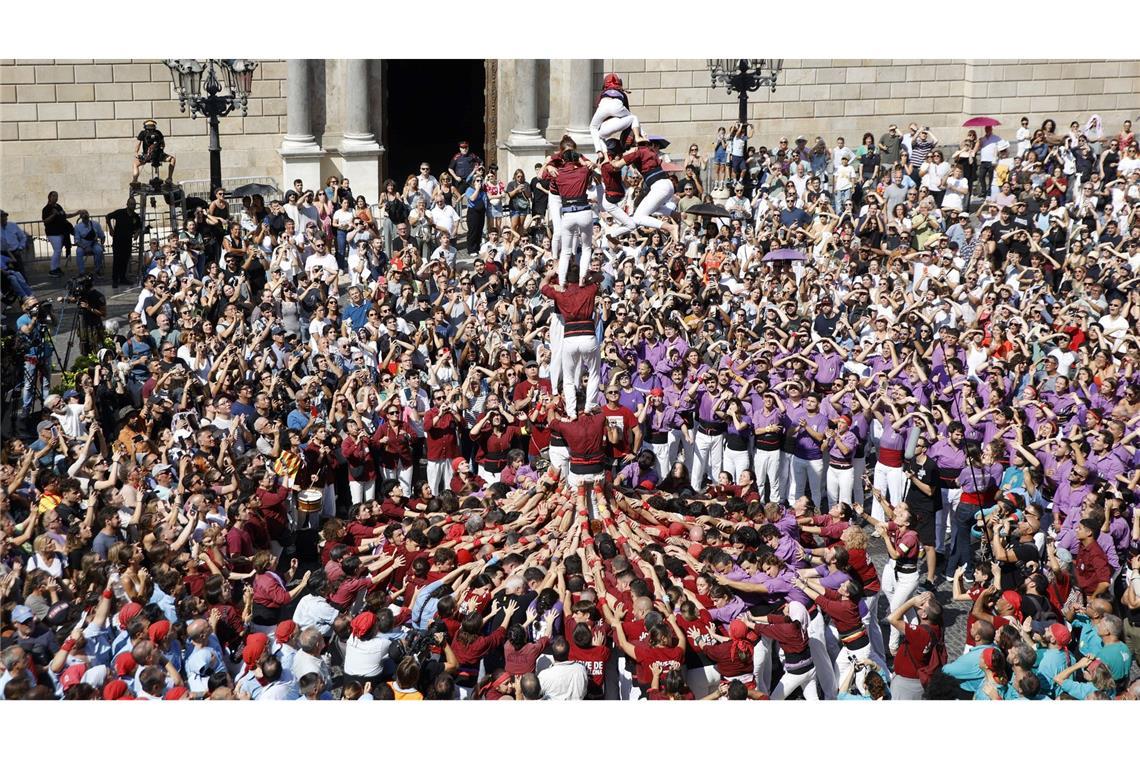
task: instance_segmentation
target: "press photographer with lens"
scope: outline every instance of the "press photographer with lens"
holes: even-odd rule
[[[88,354],[102,349],[105,336],[104,321],[107,315],[107,305],[105,296],[93,287],[93,279],[91,275],[82,275],[67,282],[68,292],[65,302],[75,304],[77,311],[75,326],[79,342],[81,354]],[[65,362],[69,357],[65,353]]]
[[[24,356],[24,368],[22,381],[21,402],[17,417],[22,422],[27,420],[37,400],[41,403],[50,391],[50,373],[52,346],[49,340],[45,339],[47,329],[55,322],[51,303],[41,304],[35,296],[28,296],[22,304],[23,313],[16,321],[17,337],[15,350]]]

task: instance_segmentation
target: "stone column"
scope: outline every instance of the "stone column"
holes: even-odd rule
[[[593,114],[594,106],[593,75],[593,59],[569,59],[566,63],[564,81],[567,87],[568,113],[567,134],[577,142],[581,153],[588,154],[592,152],[592,141],[589,131],[589,124]]]
[[[340,151],[343,161],[343,175],[349,178],[353,191],[358,195],[364,195],[370,203],[375,203],[379,195],[380,185],[380,159],[384,150],[375,137],[370,120],[370,94],[375,83],[375,91],[381,91],[380,75],[377,67],[375,80],[370,77],[370,61],[366,59],[350,59],[345,61],[346,82],[345,87],[345,127],[340,147]]]
[[[536,75],[536,61],[532,59],[516,59],[513,63],[509,87],[512,123],[505,147],[507,156],[506,171],[500,170],[500,176],[510,177],[516,168],[522,168],[528,177],[533,173],[534,164],[541,162],[551,146],[538,127],[538,113]]]
[[[293,179],[301,178],[305,188],[317,190],[321,187],[321,160],[324,154],[312,132],[311,103],[312,96],[311,87],[310,62],[305,59],[289,59],[287,73],[287,131],[283,138],[279,150],[283,163],[282,189],[292,189]]]

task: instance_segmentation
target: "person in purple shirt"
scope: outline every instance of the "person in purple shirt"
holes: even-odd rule
[[[695,403],[688,395],[684,381],[685,373],[681,367],[675,367],[669,374],[669,382],[663,384],[662,393],[665,406],[674,410],[686,424],[684,428],[677,426],[669,431],[669,463],[676,461],[682,456],[687,463],[691,457],[691,447],[694,437],[693,425],[695,408]]]
[[[939,472],[941,495],[941,506],[935,516],[935,548],[937,553],[944,553],[947,523],[953,516],[958,508],[962,492],[958,480],[960,474],[966,462],[964,426],[959,422],[955,421],[948,424],[945,436],[940,438],[927,421],[927,432],[931,439],[937,441],[927,449],[927,456],[933,460]]]
[[[661,326],[663,337],[662,344],[665,348],[667,354],[675,350],[679,356],[685,356],[691,347],[680,334],[677,327],[672,321],[668,321]]]
[[[1091,433],[1088,438],[1091,450],[1087,457],[1082,457],[1090,473],[1111,486],[1117,486],[1121,485],[1117,478],[1125,472],[1128,467],[1113,448],[1115,438],[1112,433],[1107,430],[1098,430]],[[1073,450],[1077,461],[1081,461],[1082,455],[1078,448]]]
[[[908,431],[906,423],[910,415],[901,415],[894,401],[881,395],[871,410],[883,429],[878,442],[878,460],[874,470],[873,487],[886,494],[891,504],[903,502],[907,478],[902,466]],[[885,515],[877,500],[872,501],[872,514],[877,520],[885,521]],[[881,411],[885,405],[889,411]],[[891,390],[897,394],[902,390]]]
[[[774,552],[775,556],[793,568],[805,567],[809,566],[805,551],[799,543],[783,533],[774,525],[765,525],[759,531],[761,540]]]
[[[631,378],[631,386],[647,397],[652,390],[664,387],[661,379],[658,375],[654,374],[652,366],[649,362],[642,360],[638,362],[637,371]]]
[[[767,500],[781,500],[783,493],[781,483],[784,431],[784,414],[780,406],[777,395],[772,390],[763,394],[759,402],[753,397],[751,420],[755,439],[755,448],[753,456],[753,469],[756,479],[757,492],[764,498],[767,486]]]
[[[989,506],[990,495],[1002,476],[1003,468],[995,463],[990,453],[973,444],[967,444],[965,465],[958,477],[958,486],[961,491],[960,502],[952,522],[950,553],[946,563],[946,575],[950,580],[958,567],[965,566],[967,575],[973,574],[974,552],[971,543],[971,530],[975,524],[978,511]]]
[[[856,434],[851,430],[852,418],[847,415],[842,415],[835,419],[835,429],[826,432],[824,446],[828,452],[829,464],[827,471],[827,485],[828,503],[833,506],[838,503],[852,504],[854,499],[854,479],[853,460],[858,441]]]
[[[829,338],[822,338],[819,342],[819,351],[812,360],[814,367],[811,375],[816,385],[816,390],[821,393],[830,393],[834,384],[839,377],[844,361],[841,348]]]
[[[950,358],[955,358],[960,362],[959,369],[966,366],[967,358],[967,351],[959,344],[960,332],[955,328],[943,326],[940,330],[940,341],[935,344],[930,361],[932,373],[932,378],[939,382],[943,382],[949,379],[945,366]]]
[[[696,429],[692,451],[691,486],[698,494],[704,490],[704,479],[707,473],[714,482],[723,466],[725,421],[724,406],[732,395],[731,390],[722,388],[716,372],[707,372],[702,380],[691,385],[686,395],[689,400],[695,400],[697,404],[695,425]]]
[[[1092,485],[1087,482],[1089,470],[1086,466],[1073,463],[1064,482],[1059,483],[1053,497],[1052,508],[1054,529],[1058,534],[1069,524],[1075,531],[1075,525],[1080,519],[1080,507],[1086,497],[1093,492]]]
[[[744,402],[737,398],[731,398],[726,405],[727,424],[724,436],[725,444],[723,459],[723,468],[731,477],[733,483],[738,483],[744,470],[751,469],[753,430],[751,419],[746,410]]]
[[[663,389],[657,388],[649,393],[646,404],[641,408],[638,418],[645,430],[645,439],[655,457],[658,476],[663,479],[667,474],[671,465],[676,460],[679,447],[673,446],[671,434],[675,431],[688,433],[687,424],[675,407],[668,406],[665,402],[665,395]]]
[[[822,489],[824,464],[821,446],[828,428],[828,417],[819,410],[820,401],[818,396],[811,394],[805,397],[803,407],[798,409],[790,409],[787,415],[790,431],[793,437],[793,447],[791,467],[790,498],[797,499],[806,494],[808,487],[816,504],[822,504],[824,495]]]

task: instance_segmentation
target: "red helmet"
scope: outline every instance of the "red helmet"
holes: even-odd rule
[[[623,89],[623,83],[621,78],[617,75],[613,73],[605,74],[603,85],[603,89]]]

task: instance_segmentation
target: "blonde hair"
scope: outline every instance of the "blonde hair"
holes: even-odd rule
[[[865,550],[867,546],[867,535],[860,526],[851,525],[841,533],[841,539],[846,546],[848,550]]]

